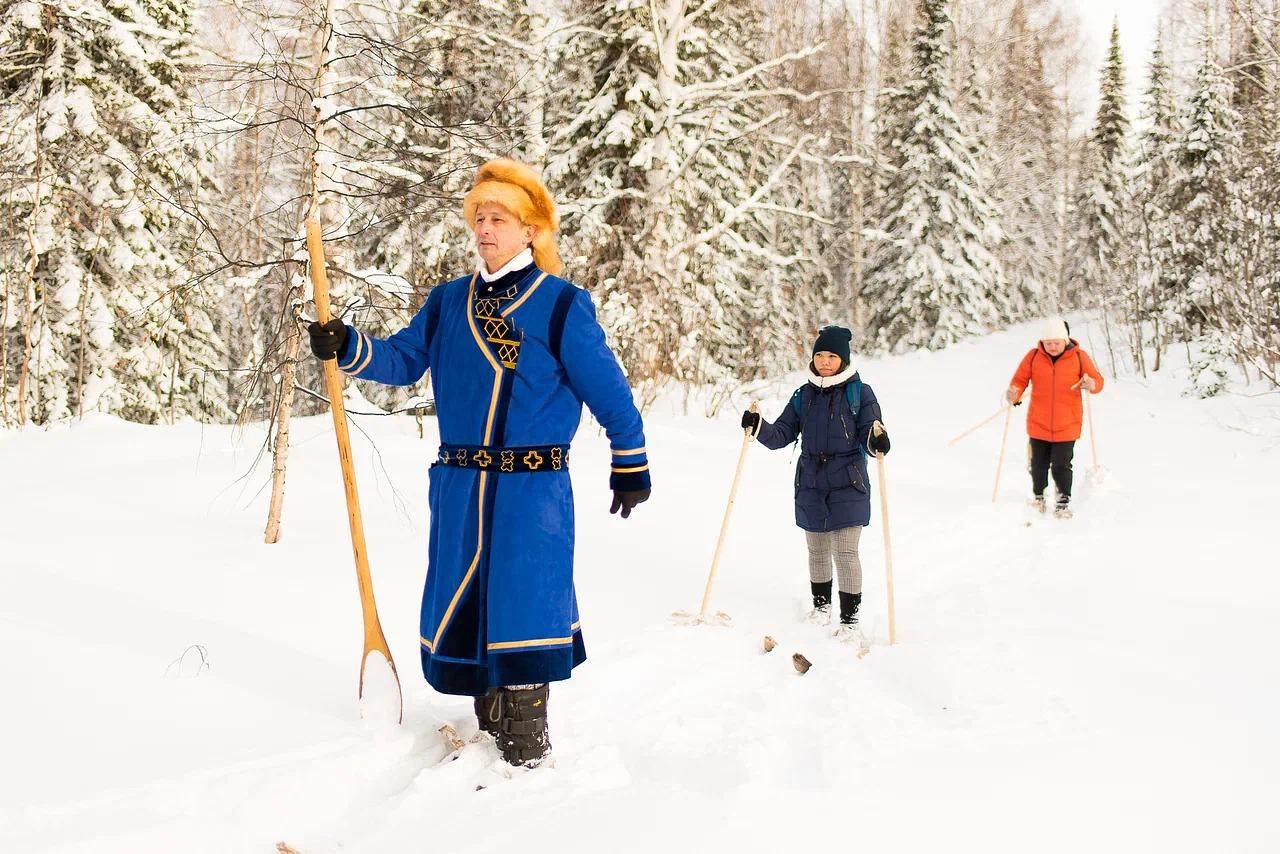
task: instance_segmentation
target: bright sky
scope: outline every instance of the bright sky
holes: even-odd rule
[[[1120,30],[1122,54],[1127,82],[1127,101],[1130,113],[1135,119],[1140,111],[1140,99],[1146,85],[1147,68],[1157,29],[1159,15],[1164,5],[1163,0],[1124,0],[1118,3],[1101,0],[1063,0],[1066,6],[1075,9],[1081,19],[1088,42],[1086,49],[1086,60],[1090,69],[1088,76],[1090,87],[1086,94],[1086,114],[1090,123],[1095,109],[1101,68],[1104,61],[1113,22],[1118,18]]]

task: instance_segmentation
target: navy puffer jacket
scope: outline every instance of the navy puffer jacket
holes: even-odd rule
[[[821,388],[817,377],[800,389],[799,414],[790,401],[774,423],[762,420],[758,440],[771,450],[785,447],[800,438],[800,452],[795,475],[795,512],[797,525],[806,531],[826,532],[848,527],[869,525],[871,507],[867,469],[867,443],[873,422],[881,419],[880,407],[871,386],[862,383],[856,424],[845,386],[861,378],[855,372],[847,377],[843,373],[830,379],[836,383]]]

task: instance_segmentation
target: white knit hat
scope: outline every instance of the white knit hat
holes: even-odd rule
[[[1041,328],[1040,333],[1039,340],[1069,340],[1069,333],[1065,322],[1061,317],[1055,316],[1045,320]]]

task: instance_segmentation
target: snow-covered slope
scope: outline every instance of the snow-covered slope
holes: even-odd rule
[[[1092,476],[1088,436],[1078,445],[1076,519],[1029,521],[1022,425],[1015,419],[997,504],[990,498],[1001,427],[997,421],[950,449],[945,441],[999,407],[999,394],[1034,334],[1024,328],[940,351],[862,363],[863,377],[880,395],[895,447],[887,462],[900,643],[888,647],[880,510],[863,541],[866,627],[875,645],[865,659],[800,619],[808,590],[803,539],[791,521],[791,452],[751,449],[712,603],[735,618],[732,628],[675,626],[671,611],[698,608],[739,445],[738,403],[710,421],[662,401],[647,418],[656,493],[629,521],[607,515],[607,443],[590,424],[575,443],[579,593],[590,660],[550,695],[556,766],[502,778],[493,748],[474,744],[443,765],[442,722],[473,733],[469,701],[432,694],[417,675],[417,613],[426,555],[426,469],[435,447],[431,421],[422,440],[411,418],[361,418],[354,438],[380,613],[406,688],[403,727],[361,722],[354,697],[362,633],[338,467],[328,418],[296,422],[282,543],[262,545],[269,467],[252,468],[263,432],[183,425],[158,429],[94,419],[68,429],[0,433],[0,687],[0,851],[269,852],[283,839],[302,852],[675,851],[893,850],[898,851],[1280,851],[1272,807],[1279,800],[1280,566],[1273,547],[1280,464],[1280,407],[1273,396],[1186,400],[1180,376],[1113,378],[1099,340],[1091,348],[1111,382],[1093,404],[1103,478]],[[797,378],[768,387],[763,409],[773,419]],[[803,677],[789,663],[798,650],[815,663]],[[766,633],[780,642],[768,656],[759,647]]]

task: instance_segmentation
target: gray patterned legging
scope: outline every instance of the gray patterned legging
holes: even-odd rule
[[[806,542],[808,549],[810,578],[813,583],[825,583],[831,581],[833,557],[839,580],[839,590],[856,595],[862,593],[862,570],[859,555],[859,543],[862,527],[854,526],[821,533],[805,531]]]

